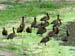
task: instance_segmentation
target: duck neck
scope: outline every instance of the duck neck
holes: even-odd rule
[[[68,31],[66,32],[67,36],[70,36]]]
[[[57,15],[57,19],[60,20],[59,17],[59,15]]]
[[[49,15],[46,16],[49,18]]]
[[[13,32],[15,35],[15,31],[13,27]]]
[[[24,16],[22,19],[22,24],[24,24]]]
[[[36,22],[36,16],[34,19],[34,22]]]

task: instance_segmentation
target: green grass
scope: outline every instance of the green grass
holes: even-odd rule
[[[51,2],[44,2],[46,3],[42,2],[40,3],[38,2],[26,2],[22,4],[21,3],[16,5],[11,4],[13,5],[11,7],[7,7],[5,10],[1,11],[0,12],[0,21],[4,21],[2,24],[5,22],[8,22],[8,20],[13,20],[21,18],[21,16],[29,17],[36,16],[43,14],[44,14],[49,11],[53,11],[59,8],[65,7],[68,6],[72,6],[73,8],[74,4],[73,2],[69,3],[71,2],[63,2],[59,3]],[[56,10],[55,13],[58,13]],[[6,4],[8,4],[7,2]],[[51,14],[53,14],[52,12]],[[9,0],[9,2],[10,2],[10,1]]]
[[[38,2],[36,3],[31,2],[27,2],[23,4],[18,5],[20,4],[14,6],[8,7],[6,9],[2,11],[0,11],[0,19],[2,26],[1,24],[0,28],[2,31],[2,27],[5,26],[7,29],[9,34],[10,33],[12,32],[12,29],[11,29],[13,25],[16,29],[18,26],[19,26],[21,18],[21,16],[25,16],[26,18],[25,17],[25,22],[28,21],[28,24],[27,22],[25,27],[29,26],[31,24],[29,23],[33,21],[33,16],[37,16],[37,21],[40,22],[40,18],[44,16],[43,14],[47,12],[49,12],[51,15],[51,19],[48,21],[50,22],[56,19],[56,15],[58,14],[62,15],[59,17],[61,18],[63,23],[62,27],[65,26],[63,25],[67,23],[66,22],[70,21],[74,21],[75,19],[75,12],[74,7],[75,9],[74,5],[75,7],[74,3],[64,2],[57,4],[59,3],[51,3],[47,2],[45,3],[43,2],[39,4]],[[47,46],[41,45],[43,44],[38,45],[38,44],[43,37],[45,37],[48,32],[43,35],[42,37],[38,35],[36,35],[36,33],[37,29],[33,30],[31,35],[26,33],[27,32],[23,32],[22,35],[23,36],[18,36],[16,37],[12,40],[6,40],[7,37],[2,36],[1,31],[0,32],[0,43],[3,43],[4,45],[7,44],[9,45],[4,46],[0,46],[0,49],[4,49],[13,50],[17,52],[18,52],[18,56],[23,56],[24,53],[26,53],[26,56],[72,56],[75,52],[70,50],[71,48],[75,48],[75,47],[67,46],[58,45],[60,44],[58,43],[62,41],[56,41],[55,39],[51,39],[47,44]],[[48,29],[52,29],[52,27],[51,27],[52,25],[50,25],[46,28]],[[40,10],[40,6],[43,6],[43,5],[45,6],[41,8],[43,9]],[[15,24],[14,21],[18,22]],[[11,21],[14,23],[9,23]],[[63,29],[60,31],[63,32]],[[59,51],[61,52],[59,55]],[[21,35],[20,33],[19,35]],[[64,31],[65,33],[65,30]]]

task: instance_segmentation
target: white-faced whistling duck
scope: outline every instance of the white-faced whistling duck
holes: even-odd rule
[[[7,36],[8,34],[7,29],[6,31],[5,27],[3,27],[2,34],[2,35]]]
[[[66,32],[66,36],[61,39],[62,41],[67,42],[70,36],[69,31],[68,33],[68,29]]]
[[[13,33],[10,33],[7,38],[8,39],[12,39],[16,36],[15,31],[13,26]]]
[[[26,30],[27,33],[32,33],[32,28],[31,27],[27,27]]]
[[[46,43],[51,39],[47,36],[41,40],[40,43],[45,43],[45,47],[46,45]]]
[[[37,34],[41,34],[42,37],[42,34],[46,32],[47,31],[45,27],[41,26],[38,28]],[[42,24],[42,23],[41,22],[41,24]]]
[[[37,24],[36,17],[34,17],[34,21],[31,23],[31,27],[36,28],[38,28],[36,26]]]
[[[44,17],[39,20],[41,21],[46,21],[50,19],[50,17],[48,13],[46,15],[48,16],[44,16]]]
[[[23,32],[23,31],[25,27],[24,21],[24,17],[23,15],[21,25],[18,27],[17,32],[18,33]]]
[[[53,27],[60,26],[62,23],[60,17],[59,19],[59,15],[57,15],[57,19],[51,22],[51,24],[54,24]]]

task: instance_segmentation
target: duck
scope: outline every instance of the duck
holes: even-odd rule
[[[13,26],[12,31],[13,29],[13,33],[10,33],[7,38],[8,39],[12,39],[16,36],[15,31]]]
[[[47,12],[45,17],[44,15],[44,17],[39,20],[41,21],[46,21],[50,19],[50,17],[48,13]]]

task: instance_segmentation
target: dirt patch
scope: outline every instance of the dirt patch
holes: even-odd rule
[[[6,1],[4,0],[0,0],[0,2]]]
[[[63,43],[63,45],[70,46],[75,46],[75,22],[71,22],[73,21],[69,22],[66,24],[66,27],[69,31],[70,35],[69,39],[67,43]],[[63,29],[64,29],[64,28],[63,27]],[[64,35],[64,34],[63,33],[63,35]]]
[[[0,10],[3,10],[7,7],[12,5],[4,4],[0,4]]]
[[[9,50],[0,50],[0,56],[15,56],[14,52],[13,52]]]
[[[67,44],[74,46],[75,46],[75,22],[68,22],[67,28],[69,29],[70,33],[69,43]]]
[[[0,46],[8,46],[8,44],[4,43],[0,43]]]

